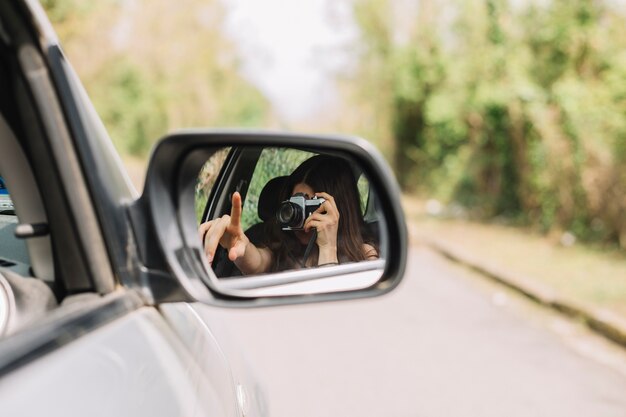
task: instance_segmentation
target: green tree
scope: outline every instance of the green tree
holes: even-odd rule
[[[240,75],[238,58],[235,47],[220,29],[225,13],[218,1],[184,0],[173,2],[162,0],[141,0],[130,2],[110,0],[91,4],[74,0],[47,0],[42,3],[48,11],[68,56],[74,65],[120,152],[145,157],[153,143],[167,132],[175,128],[217,126],[260,126],[270,117],[270,106],[264,96]]]
[[[535,2],[523,5],[503,0],[458,1],[443,5],[430,1],[421,1],[412,28],[399,37],[393,11],[398,6],[391,0],[362,0],[355,3],[355,19],[361,30],[361,50],[353,88],[358,91],[381,90],[381,94],[370,96],[370,108],[384,108],[367,114],[387,127],[393,140],[393,164],[403,187],[466,205],[473,214],[484,218],[503,217],[533,225],[544,231],[571,231],[582,240],[614,242],[626,248],[626,167],[624,160],[626,129],[626,20],[624,7],[608,1],[586,0]]]

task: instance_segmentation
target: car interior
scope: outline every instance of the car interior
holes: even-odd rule
[[[275,216],[278,209],[280,201],[275,197],[281,194],[280,193],[284,186],[287,180],[288,176],[277,176],[279,177],[272,178],[263,188],[258,198],[257,212],[260,222],[256,223],[245,230],[247,236],[253,244],[258,245],[262,243],[264,238],[266,235],[266,228],[269,220]]]
[[[65,314],[65,310],[57,307],[69,304],[80,294],[93,294],[95,287],[90,277],[88,265],[74,236],[76,229],[80,227],[71,216],[66,192],[60,184],[58,162],[54,159],[46,127],[46,117],[60,117],[54,106],[55,94],[34,38],[20,23],[21,19],[10,5],[3,2],[0,6],[0,105],[0,175],[2,182],[0,221],[0,337],[11,335],[29,324],[36,323]],[[43,107],[45,100],[53,106]],[[52,309],[56,313],[51,317]]]
[[[49,237],[44,236],[24,240],[20,237],[28,236],[28,231],[19,234],[20,229],[24,229],[24,225],[47,224],[46,218],[36,184],[25,156],[13,132],[0,114],[0,173],[3,177],[6,191],[4,201],[14,206],[14,210],[4,210],[0,215],[0,288],[0,301],[3,305],[4,313],[0,322],[0,335],[8,334],[42,316],[48,311],[57,306],[57,298],[54,293],[55,284],[51,250]]]

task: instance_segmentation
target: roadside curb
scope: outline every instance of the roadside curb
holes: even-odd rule
[[[419,241],[450,260],[464,265],[488,278],[505,286],[544,306],[552,309],[564,315],[582,322],[595,332],[626,348],[626,320],[610,311],[593,308],[560,296],[553,290],[543,286],[530,278],[503,270],[501,267],[488,263],[460,249],[438,240],[420,237]]]

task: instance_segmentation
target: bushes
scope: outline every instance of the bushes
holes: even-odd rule
[[[534,226],[543,231],[569,231],[581,240],[614,243],[626,248],[626,12],[614,4],[588,0],[555,0],[522,6],[503,0],[477,0],[446,6],[424,0],[421,4],[416,27],[412,28],[410,41],[402,45],[392,42],[384,48],[379,44],[361,59],[361,66],[368,67],[376,50],[384,50],[387,58],[384,77],[389,78],[390,91],[388,124],[395,140],[394,165],[402,186],[407,190],[424,192],[450,202],[460,203],[480,218],[502,217]],[[379,2],[363,0],[358,7],[382,7]],[[370,31],[363,39],[369,39],[376,34]]]

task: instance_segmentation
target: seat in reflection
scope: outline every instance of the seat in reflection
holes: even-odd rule
[[[258,215],[262,222],[255,224],[245,231],[246,236],[250,239],[251,243],[258,245],[263,244],[267,234],[268,221],[275,216],[280,204],[280,198],[281,192],[288,178],[287,176],[281,176],[271,179],[264,187],[259,196],[257,211]]]

